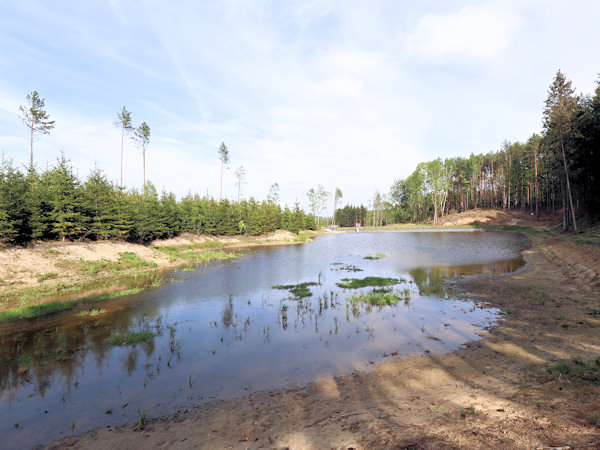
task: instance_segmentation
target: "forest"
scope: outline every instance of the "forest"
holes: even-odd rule
[[[38,171],[34,168],[25,172],[15,167],[12,161],[4,158],[0,165],[0,244],[24,244],[33,240],[72,240],[85,239],[96,240],[119,239],[142,243],[172,237],[184,232],[214,235],[257,235],[281,229],[297,232],[302,229],[315,229],[314,218],[304,213],[297,204],[292,211],[287,206],[283,209],[272,200],[259,202],[252,199],[233,202],[189,194],[178,201],[173,193],[163,191],[159,194],[151,182],[147,181],[142,192],[135,189],[126,190],[108,180],[107,176],[98,168],[94,169],[85,180],[79,180],[68,160],[62,155],[53,167],[44,171]]]
[[[541,135],[534,134],[525,142],[504,142],[500,151],[455,158],[441,159],[420,163],[409,177],[395,181],[391,188],[388,201],[378,200],[378,193],[374,198],[371,211],[375,223],[400,222],[413,222],[433,219],[434,223],[445,214],[476,208],[494,208],[527,210],[537,217],[541,214],[561,213],[563,230],[578,231],[577,221],[597,221],[600,213],[600,181],[598,177],[600,169],[600,79],[593,95],[576,95],[571,82],[559,70],[549,89],[543,112],[543,131]]]

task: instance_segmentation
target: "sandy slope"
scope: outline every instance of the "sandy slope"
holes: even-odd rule
[[[572,448],[600,448],[600,385],[565,376],[549,375],[545,368],[559,361],[577,357],[585,359],[600,357],[600,315],[593,312],[600,309],[600,249],[596,246],[586,246],[534,237],[532,248],[527,251],[528,269],[510,276],[465,278],[451,283],[467,298],[476,298],[502,308],[506,313],[504,320],[461,350],[445,355],[433,354],[407,359],[396,358],[378,365],[372,372],[322,379],[296,389],[261,391],[231,400],[218,401],[170,416],[152,419],[143,427],[133,424],[97,429],[78,437],[64,438],[49,447],[99,448],[393,448],[410,446],[416,448],[544,448],[568,445]]]
[[[288,231],[278,231],[264,236],[254,237],[213,237],[184,234],[171,239],[155,241],[148,246],[119,241],[81,242],[41,242],[26,248],[18,247],[0,250],[0,310],[14,306],[7,299],[22,290],[48,287],[59,284],[65,287],[84,284],[113,277],[115,273],[103,272],[91,274],[81,268],[82,263],[97,261],[117,262],[124,253],[133,253],[143,261],[156,264],[158,268],[169,268],[187,264],[184,260],[174,259],[154,249],[169,246],[175,247],[205,243],[209,241],[227,248],[238,248],[251,246],[278,245],[295,242],[296,236]],[[119,276],[127,275],[127,272],[120,272]],[[49,274],[53,275],[45,278]]]

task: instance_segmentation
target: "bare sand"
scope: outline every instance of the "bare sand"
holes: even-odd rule
[[[385,448],[600,448],[600,385],[597,381],[586,381],[570,375],[550,374],[546,369],[558,362],[580,357],[583,361],[600,357],[600,246],[583,245],[560,239],[532,236],[532,247],[526,251],[527,268],[512,275],[467,277],[450,282],[462,297],[496,306],[505,312],[504,318],[475,341],[450,354],[426,354],[405,359],[398,357],[377,365],[372,371],[320,379],[298,388],[260,391],[242,397],[205,404],[170,416],[151,418],[143,425],[133,423],[91,430],[82,435],[63,438],[47,448],[349,448],[362,449]]]

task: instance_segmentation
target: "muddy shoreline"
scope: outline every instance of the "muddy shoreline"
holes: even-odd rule
[[[168,416],[150,419],[143,425],[134,423],[88,431],[80,436],[65,437],[47,448],[90,448],[115,446],[121,448],[175,447],[180,448],[388,448],[392,447],[437,448],[540,448],[548,447],[597,448],[600,444],[600,383],[569,373],[552,372],[551,367],[575,360],[591,364],[600,355],[600,285],[599,280],[600,250],[597,246],[581,245],[545,237],[531,236],[532,246],[525,252],[528,263],[526,268],[506,276],[468,276],[447,283],[461,296],[504,310],[503,320],[480,336],[481,340],[467,343],[464,348],[449,354],[433,354],[393,359],[377,365],[374,370],[318,380],[297,388],[260,391],[230,400],[219,400]]]

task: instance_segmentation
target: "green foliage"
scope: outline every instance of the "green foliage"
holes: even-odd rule
[[[600,356],[593,360],[584,361],[580,359],[574,359],[568,362],[560,362],[547,368],[547,372],[552,375],[557,374],[564,375],[571,379],[576,379],[581,381],[585,381],[597,383],[600,382]]]
[[[368,255],[363,258],[363,259],[370,260],[376,260],[384,258],[386,255],[382,253],[377,253],[374,255]]]
[[[382,306],[383,305],[392,305],[398,303],[401,299],[401,297],[395,294],[391,293],[386,293],[373,292],[366,294],[361,294],[357,296],[352,296],[347,299],[355,303],[359,303],[359,302]]]
[[[40,173],[32,170],[25,175],[8,160],[3,158],[0,164],[0,246],[14,244],[24,244],[32,240],[78,240],[82,239],[101,240],[123,239],[141,243],[173,237],[183,232],[214,235],[259,235],[280,229],[284,229],[297,233],[302,230],[315,228],[314,218],[304,213],[297,203],[293,211],[286,207],[283,211],[279,205],[272,201],[257,202],[253,199],[236,203],[228,200],[218,201],[214,199],[190,194],[178,201],[173,193],[163,191],[160,196],[151,182],[146,183],[142,192],[135,190],[127,191],[111,182],[100,169],[94,168],[83,182],[75,176],[73,167],[65,157],[61,156],[54,167]]]
[[[367,208],[363,206],[357,207],[348,205],[343,208],[335,210],[335,223],[342,227],[355,227],[356,223],[360,223],[362,227],[366,224],[367,216]]]
[[[353,278],[351,279],[342,279],[341,282],[336,283],[338,287],[343,288],[349,288],[353,289],[358,288],[373,286],[388,286],[397,284],[401,281],[395,278],[377,277],[370,276],[360,279]]]
[[[597,220],[600,216],[600,177],[598,173],[600,160],[600,80],[593,96],[576,96],[570,81],[559,71],[551,84],[543,113],[544,135],[533,134],[525,143],[505,141],[498,151],[485,154],[473,154],[467,158],[460,157],[420,163],[412,174],[405,179],[395,181],[390,190],[391,210],[393,222],[420,222],[431,218],[436,219],[452,212],[460,212],[480,207],[524,210],[535,216],[545,213],[549,215],[562,211],[563,219],[562,229],[566,230],[582,219]]]
[[[142,331],[140,332],[132,332],[125,334],[119,334],[111,336],[106,342],[108,346],[134,346],[137,344],[150,341],[156,336],[154,333],[147,331]]]
[[[308,287],[311,286],[315,286],[319,284],[315,282],[304,282],[299,284],[291,285],[276,285],[271,288],[275,289],[284,290],[288,290],[296,298],[303,298],[307,297],[312,296],[312,293]]]

